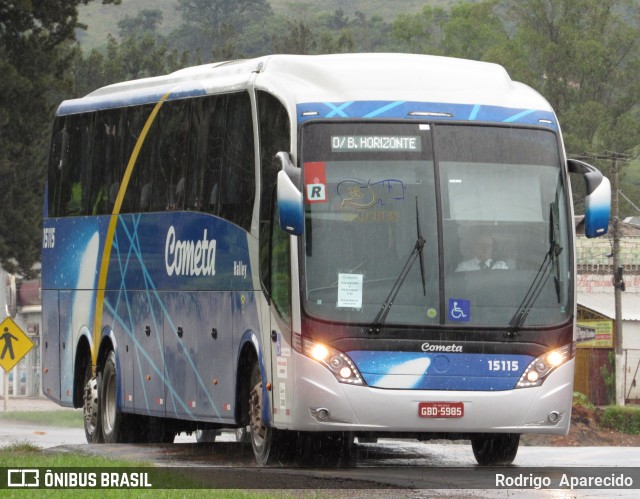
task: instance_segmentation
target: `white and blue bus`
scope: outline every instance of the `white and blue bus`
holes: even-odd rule
[[[503,68],[493,64],[417,55],[347,54],[316,56],[275,56],[199,66],[165,76],[115,84],[60,105],[54,122],[45,202],[42,262],[43,340],[43,385],[46,396],[63,406],[83,408],[88,442],[172,442],[177,433],[245,428],[259,464],[273,463],[303,446],[315,452],[350,448],[355,436],[362,442],[387,437],[468,439],[480,465],[513,462],[522,433],[566,434],[570,425],[576,334],[574,232],[569,173],[584,177],[586,189],[586,234],[592,238],[607,233],[611,186],[593,166],[566,158],[557,118],[548,103],[535,91],[511,80]]]

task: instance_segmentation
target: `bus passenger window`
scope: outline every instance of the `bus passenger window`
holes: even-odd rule
[[[191,105],[191,121],[189,139],[189,161],[190,167],[186,173],[187,177],[186,186],[186,209],[218,214],[217,199],[215,205],[211,204],[213,188],[220,183],[220,164],[222,152],[221,146],[223,133],[226,98],[221,96],[210,96],[192,100]]]
[[[140,198],[139,211],[149,211],[152,186],[152,182],[150,182],[143,185],[141,191]]]
[[[186,176],[189,142],[189,101],[184,100],[166,102],[162,107],[157,118],[158,122],[156,128],[156,159],[153,171],[153,183],[154,191],[150,207],[151,211],[157,211],[183,209],[183,205],[177,203],[176,197],[177,183]]]
[[[154,153],[157,127],[151,127],[142,144],[125,193],[121,210],[122,213],[132,213],[149,211],[150,201],[155,194],[153,191],[152,172],[155,158]],[[123,166],[122,174],[124,173],[145,124],[154,106],[149,105],[132,108],[124,110],[123,144],[121,161]],[[143,193],[144,186],[148,186],[145,193]]]
[[[88,214],[88,201],[91,163],[90,142],[92,118],[91,114],[68,116],[65,129],[68,134],[68,145],[66,157],[61,173],[63,200],[64,206],[61,206],[62,215],[69,216],[79,216]]]
[[[121,121],[122,111],[117,109],[99,112],[95,114],[94,125],[92,155],[92,165],[90,203],[91,215],[99,215],[112,213],[118,193],[122,172],[119,164],[120,146],[122,137],[121,130]]]
[[[221,180],[220,215],[224,218],[246,229],[250,229],[255,195],[255,163],[251,106],[248,93],[240,93],[227,96],[228,100],[222,147],[223,147]]]
[[[54,126],[54,130],[50,150],[48,176],[48,198],[49,216],[56,217],[60,215],[60,202],[62,195],[62,190],[61,181],[63,164],[66,162],[66,150],[68,146],[68,135],[65,128],[65,123],[66,117],[56,119]]]
[[[174,195],[173,193],[173,198],[175,205],[175,209],[184,209],[185,203],[185,190],[186,178],[182,176],[176,185]]]

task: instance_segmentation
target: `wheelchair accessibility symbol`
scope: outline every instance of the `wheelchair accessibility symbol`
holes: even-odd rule
[[[449,321],[464,322],[470,322],[470,301],[456,298],[450,298],[449,300],[448,315]]]

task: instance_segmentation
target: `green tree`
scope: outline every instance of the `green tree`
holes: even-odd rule
[[[188,47],[199,47],[204,53],[210,50],[215,60],[224,60],[232,58],[236,53],[239,39],[245,28],[253,23],[259,23],[272,15],[271,7],[266,0],[178,0],[177,8],[181,13],[185,23],[179,36]]]
[[[141,33],[156,33],[163,20],[163,15],[161,10],[157,9],[142,9],[135,17],[127,16],[118,22],[118,26],[121,38],[126,38],[137,35]]]
[[[0,212],[0,264],[9,272],[21,272],[26,278],[33,275],[33,265],[40,259],[42,204],[49,128],[53,113],[52,102],[68,88],[67,72],[73,59],[74,51],[70,44],[75,40],[75,30],[83,27],[78,21],[77,7],[81,3],[87,3],[91,0],[42,0],[38,2],[19,0],[0,5],[0,116],[0,183],[2,187],[2,208]],[[120,0],[102,0],[102,3],[119,3]]]
[[[327,32],[322,34],[320,38],[319,49],[320,47],[320,53],[350,53],[355,51],[355,43],[351,32],[347,29],[342,29],[334,37],[332,33]]]
[[[442,43],[444,53],[448,56],[479,60],[485,59],[487,55],[508,43],[508,35],[505,29],[503,21],[496,12],[499,5],[497,0],[489,0],[476,3],[459,3],[453,6],[448,19],[443,27],[444,37]]]
[[[426,5],[419,13],[401,14],[395,19],[392,25],[392,34],[393,38],[402,44],[401,49],[414,53],[420,53],[436,55],[442,55],[444,51],[443,45],[444,35],[444,26],[448,19],[448,15],[447,11],[441,8]]]
[[[273,35],[273,44],[274,52],[285,54],[310,54],[314,53],[317,43],[316,36],[308,25],[302,21],[286,20],[284,29]]]
[[[77,50],[73,68],[74,86],[73,97],[80,97],[96,89],[113,83],[165,74],[190,65],[190,54],[186,51],[181,53],[175,48],[170,47],[166,38],[158,33],[163,21],[162,11],[155,9],[143,9],[135,17],[127,16],[118,22],[119,38],[107,34],[106,47],[102,49],[94,49],[84,56],[81,50]]]
[[[514,76],[537,88],[550,102],[558,114],[563,127],[568,150],[575,153],[612,151],[624,152],[637,144],[640,130],[640,118],[638,111],[640,96],[640,83],[637,77],[640,66],[640,17],[637,2],[621,0],[513,0],[509,2],[509,16],[516,28],[513,47],[519,47],[510,60],[502,60]],[[516,57],[525,59],[529,65],[525,73],[520,73],[519,66],[509,67]]]
[[[388,51],[395,51],[395,42],[391,36],[392,28],[391,24],[386,22],[381,16],[374,16],[367,18],[364,13],[360,12],[355,13],[356,18],[350,29],[355,43],[355,50],[365,52]]]

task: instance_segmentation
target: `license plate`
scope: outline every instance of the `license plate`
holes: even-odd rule
[[[418,408],[418,413],[419,417],[428,418],[460,418],[464,416],[464,402],[420,402]]]

